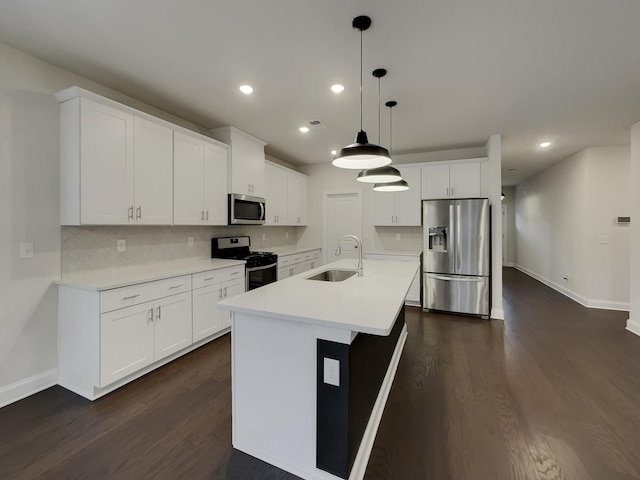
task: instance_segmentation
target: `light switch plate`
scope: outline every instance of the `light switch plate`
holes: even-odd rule
[[[193,247],[194,245],[194,237],[190,237],[192,236],[188,237],[188,246]]]
[[[609,236],[607,235],[599,235],[599,244],[608,244],[609,242]]]
[[[124,239],[118,239],[117,242],[117,250],[118,252],[122,252],[126,251],[126,240]]]
[[[24,259],[33,258],[34,256],[34,247],[33,243],[29,242],[24,242],[19,244],[19,257],[20,259]]]
[[[339,372],[340,364],[339,360],[324,357],[324,368],[323,379],[324,383],[336,386],[340,386],[340,374]]]
[[[402,234],[398,233],[396,235],[396,240],[401,240],[401,235]]]

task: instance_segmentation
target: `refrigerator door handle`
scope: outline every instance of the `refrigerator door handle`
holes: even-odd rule
[[[427,274],[427,278],[431,278],[433,279],[445,281],[468,282],[482,282],[486,280],[486,277],[469,277],[447,276],[437,275],[431,274]]]
[[[461,251],[462,247],[461,243],[461,227],[462,229],[461,220],[461,206],[459,202],[456,202],[456,218],[455,253],[455,268],[458,273],[462,268],[462,264]]]
[[[449,204],[449,218],[448,241],[447,239],[449,254],[451,255],[449,259],[449,265],[448,269],[450,273],[454,273],[457,269],[455,253],[454,236],[458,234],[454,226],[454,206],[453,202]],[[453,268],[453,271],[450,270]]]

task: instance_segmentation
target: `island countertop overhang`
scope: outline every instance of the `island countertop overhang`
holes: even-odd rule
[[[364,271],[363,277],[355,275],[343,281],[331,282],[308,280],[313,275],[328,269],[355,269],[355,261],[351,259],[342,259],[296,276],[272,283],[218,303],[220,308],[236,312],[276,318],[361,333],[385,336],[389,335],[419,266],[419,262],[390,262],[363,261]]]

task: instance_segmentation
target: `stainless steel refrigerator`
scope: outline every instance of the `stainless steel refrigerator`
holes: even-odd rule
[[[435,200],[423,201],[423,306],[424,310],[434,310],[479,315],[485,318],[489,317],[490,269],[490,208],[488,199],[464,199],[460,200]]]

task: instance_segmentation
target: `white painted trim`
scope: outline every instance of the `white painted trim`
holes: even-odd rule
[[[499,309],[493,308],[491,309],[490,318],[492,319],[501,320],[505,320],[504,311],[503,309]]]
[[[504,262],[503,265],[503,267],[509,267],[513,268],[514,267],[514,263],[512,262]]]
[[[640,323],[634,321],[630,319],[628,319],[626,325],[626,330],[627,330],[636,335],[640,336]]]
[[[605,300],[587,299],[587,307],[590,308],[604,309],[608,310],[623,311],[629,311],[630,306],[628,302],[617,302]]]
[[[374,442],[384,410],[399,363],[401,355],[405,345],[407,336],[407,326],[405,324],[399,338],[381,387],[366,428],[348,480],[359,480],[363,479],[369,460]]]
[[[515,268],[568,297],[585,307],[619,311],[629,311],[629,302],[616,302],[604,300],[593,299],[589,299],[538,274],[526,268],[519,265],[514,265]]]
[[[53,386],[57,384],[58,378],[58,369],[52,369],[0,388],[0,408],[15,402]]]

